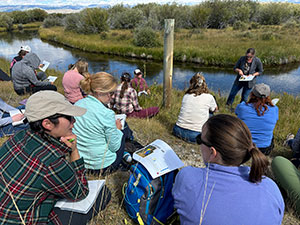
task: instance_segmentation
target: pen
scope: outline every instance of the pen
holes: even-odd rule
[[[68,140],[71,144],[74,140],[75,142],[75,138],[72,138]]]
[[[22,115],[23,113],[21,109],[20,108],[19,110]]]

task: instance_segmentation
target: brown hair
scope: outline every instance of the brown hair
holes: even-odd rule
[[[252,183],[260,182],[268,167],[269,163],[266,157],[255,145],[252,141],[251,133],[245,123],[237,117],[225,114],[219,114],[208,119],[208,121],[203,125],[207,129],[206,136],[207,141],[219,152],[223,161],[225,165],[232,166],[239,166],[247,161],[252,157],[252,163],[250,172],[249,179]]]
[[[23,50],[20,50],[18,53],[19,58],[20,57],[24,57],[28,52]]]
[[[255,49],[253,48],[249,48],[248,50],[247,48],[246,54],[248,54],[251,53],[249,54],[255,55]]]
[[[117,86],[117,81],[113,76],[108,73],[104,72],[98,72],[98,73],[90,75],[91,74],[87,74],[85,78],[86,79],[81,80],[80,85],[84,92],[87,93],[107,93],[115,91],[115,90]]]
[[[200,95],[204,93],[208,93],[209,92],[208,89],[205,79],[202,73],[198,72],[190,79],[190,85],[185,94],[195,94],[195,96]]]
[[[84,61],[86,60],[79,59],[75,64],[70,64],[68,67],[69,70],[75,70],[73,69],[77,68],[78,73],[84,76],[86,76],[88,73],[88,62]]]
[[[128,88],[131,78],[131,76],[128,72],[124,72],[121,77],[121,82],[123,82],[120,93],[120,98],[122,99],[124,97],[124,93]]]
[[[259,116],[263,116],[265,112],[266,111],[268,110],[268,106],[274,107],[274,106],[271,100],[270,96],[264,97],[263,98],[255,96],[251,91],[250,97],[247,103],[247,104],[252,103],[258,115]]]

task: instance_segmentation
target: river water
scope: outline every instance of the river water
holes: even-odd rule
[[[126,58],[117,57],[109,55],[104,55],[92,53],[87,53],[60,45],[53,43],[45,42],[40,39],[36,31],[6,33],[0,34],[0,57],[3,57],[10,61],[16,55],[22,45],[29,45],[33,51],[39,56],[41,60],[45,60],[51,63],[49,67],[63,71],[66,71],[69,64],[76,62],[77,59],[82,58],[86,60],[89,64],[89,72],[94,73],[100,71],[105,71],[117,77],[123,72],[127,71],[133,74],[134,69],[139,68],[146,71],[146,80],[149,85],[156,83],[161,84],[163,81],[163,63]],[[210,89],[225,95],[229,92],[233,82],[236,76],[233,71],[233,68],[208,68],[193,64],[187,64],[175,63],[173,73],[173,87],[182,90],[188,87],[189,79],[197,72],[203,72]],[[289,65],[289,66],[270,68],[265,68],[264,75],[257,77],[257,83],[265,83],[270,85],[272,91],[279,93],[286,92],[290,94],[296,95],[300,94],[300,64]]]

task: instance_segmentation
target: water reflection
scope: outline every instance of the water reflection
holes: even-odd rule
[[[122,58],[109,55],[104,55],[92,53],[88,53],[66,47],[52,43],[48,43],[40,40],[36,31],[25,31],[23,32],[15,32],[7,34],[5,33],[0,34],[0,47],[1,49],[0,56],[10,60],[16,55],[19,50],[21,45],[29,45],[33,52],[37,53],[42,60],[46,60],[50,62],[50,68],[66,71],[69,64],[74,63],[77,59],[82,58],[88,61],[89,65],[89,72],[94,73],[100,71],[106,71],[118,77],[125,71],[132,73],[134,69],[138,67],[146,71],[146,81],[150,84],[163,82],[163,64],[161,63],[138,60],[130,58]],[[215,91],[219,91],[224,94],[229,92],[235,77],[232,68],[207,68],[192,64],[175,64],[173,75],[173,87],[180,89],[185,89],[188,85],[189,80],[195,72],[202,71],[207,81],[209,88]],[[257,78],[257,82],[263,82],[269,84],[274,92],[286,92],[291,94],[298,95],[300,91],[300,69],[299,64],[286,66],[265,68],[263,76]]]

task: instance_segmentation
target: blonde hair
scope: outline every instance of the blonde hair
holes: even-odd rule
[[[95,74],[86,74],[86,75],[85,79],[81,80],[80,85],[84,92],[87,93],[107,93],[115,91],[117,87],[117,81],[113,76],[108,73],[104,72],[99,72]]]
[[[74,64],[69,65],[69,69],[72,70],[74,70],[76,68],[78,72],[79,73],[84,76],[86,76],[87,73],[88,75],[88,62],[85,61],[81,59],[80,59]]]
[[[186,94],[195,94],[195,96],[200,95],[203,93],[209,93],[209,91],[204,77],[202,73],[200,72],[198,72],[192,77],[190,81],[190,85],[187,91],[186,90]]]

